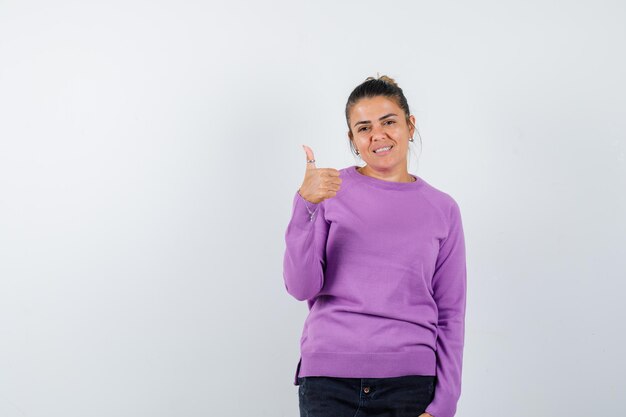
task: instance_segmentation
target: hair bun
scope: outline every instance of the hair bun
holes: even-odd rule
[[[391,85],[395,87],[398,87],[398,85],[394,79],[386,75],[378,75],[378,78],[374,77],[367,77],[365,81],[375,80],[379,80]]]
[[[392,85],[398,87],[398,86],[395,80],[392,78],[385,75],[383,75],[379,77],[379,79]]]

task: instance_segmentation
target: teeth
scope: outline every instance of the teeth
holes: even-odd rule
[[[387,146],[387,147],[377,149],[372,152],[375,152],[376,153],[380,151],[383,151],[391,149],[391,146]]]

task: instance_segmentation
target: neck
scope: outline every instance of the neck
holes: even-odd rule
[[[415,178],[407,172],[406,168],[403,173],[398,176],[393,174],[388,174],[377,172],[374,170],[370,170],[368,164],[364,167],[359,167],[358,171],[364,175],[389,181],[404,182],[414,182]]]

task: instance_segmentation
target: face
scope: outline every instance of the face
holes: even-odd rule
[[[350,119],[351,138],[362,159],[370,167],[380,171],[396,172],[407,171],[407,159],[409,139],[413,136],[414,128],[407,123],[404,111],[392,100],[382,96],[360,99],[352,108],[349,115]],[[391,145],[389,150],[376,153],[374,150]],[[409,118],[414,125],[415,121],[412,114]]]

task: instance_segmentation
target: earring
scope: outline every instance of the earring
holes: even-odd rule
[[[409,138],[410,143],[411,142],[414,142],[414,139],[413,138]]]

